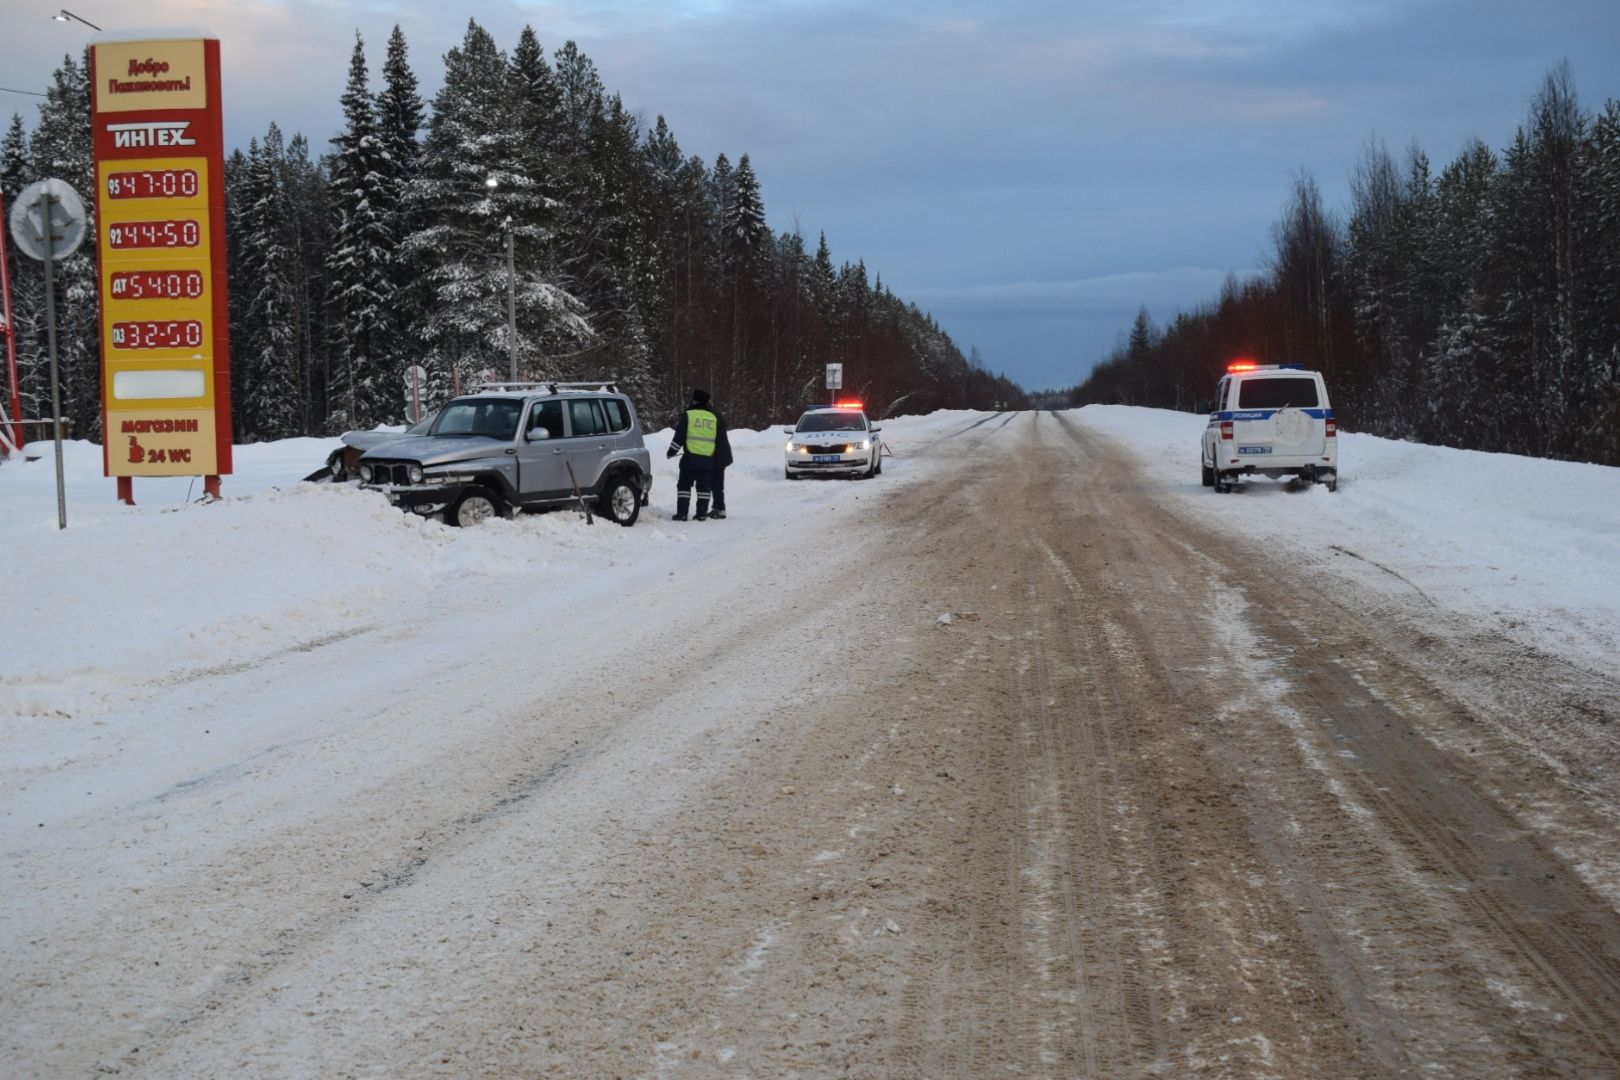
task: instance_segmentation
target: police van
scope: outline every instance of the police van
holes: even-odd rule
[[[1337,452],[1336,423],[1322,375],[1293,364],[1260,365],[1251,361],[1236,361],[1228,366],[1227,373],[1220,381],[1201,444],[1201,483],[1219,493],[1231,492],[1242,476],[1296,477],[1308,483],[1324,483],[1330,492],[1337,488]]]

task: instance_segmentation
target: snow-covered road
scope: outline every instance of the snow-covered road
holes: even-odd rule
[[[0,591],[22,605],[0,635],[0,857],[4,862],[0,1051],[19,1075],[665,1075],[985,1075],[994,1070],[1359,1075],[1414,1067],[1454,1074],[1616,1064],[1606,1025],[1620,1013],[1614,654],[1620,641],[1620,472],[1346,437],[1341,492],[1211,494],[1193,480],[1197,417],[1093,408],[1077,414],[942,414],[884,424],[896,456],[875,482],[783,483],[779,433],[741,434],[727,522],[674,526],[667,472],[641,525],[626,531],[561,512],[460,531],[404,517],[359,490],[289,483],[325,456],[325,442],[245,448],[225,504],[187,506],[182,485],[153,483],[136,510],[114,506],[92,448],[73,448],[71,529],[57,533],[49,461],[0,466]]]

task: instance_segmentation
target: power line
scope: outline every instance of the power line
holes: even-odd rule
[[[0,91],[42,97],[47,97],[48,95],[44,93],[32,91],[14,89],[6,87],[0,87]]]

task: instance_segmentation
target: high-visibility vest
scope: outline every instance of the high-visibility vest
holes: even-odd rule
[[[715,454],[719,420],[716,414],[706,409],[693,407],[687,410],[687,430],[685,446],[687,452],[702,457],[711,457]]]

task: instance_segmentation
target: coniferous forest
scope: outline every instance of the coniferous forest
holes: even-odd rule
[[[607,89],[594,63],[570,41],[548,56],[530,28],[507,51],[471,20],[464,39],[445,55],[443,87],[430,103],[421,97],[405,39],[396,26],[374,78],[365,42],[357,35],[342,97],[343,122],[327,154],[273,125],[227,159],[233,407],[237,441],[246,442],[399,422],[405,413],[407,368],[426,368],[430,401],[509,372],[508,288],[515,279],[516,353],[522,379],[617,377],[654,428],[662,424],[694,385],[708,387],[733,424],[759,426],[793,418],[804,405],[825,400],[824,364],[845,363],[845,394],[861,397],[875,416],[1024,402],[1022,390],[963,354],[930,315],[896,296],[860,261],[835,263],[825,237],[771,232],[751,158],[687,156],[661,116],[647,126]],[[9,200],[36,178],[59,176],[93,201],[88,54],[60,65],[31,130],[15,114],[0,146],[0,186]],[[88,243],[56,270],[63,405],[78,437],[100,438],[100,364],[94,244]],[[12,251],[14,297],[26,416],[49,414],[41,265]]]
[[[1344,221],[1324,208],[1315,181],[1300,175],[1276,225],[1268,273],[1244,284],[1230,277],[1218,299],[1157,328],[1143,309],[1126,340],[1080,385],[1066,393],[1069,404],[1118,403],[1192,409],[1209,400],[1227,361],[1243,356],[1264,363],[1296,362],[1324,371],[1340,423],[1351,430],[1453,446],[1620,465],[1620,103],[1612,100],[1595,116],[1580,107],[1567,64],[1550,71],[1531,103],[1527,120],[1501,154],[1474,139],[1436,177],[1426,154],[1414,145],[1399,162],[1376,141],[1365,148],[1350,180],[1351,201]]]

